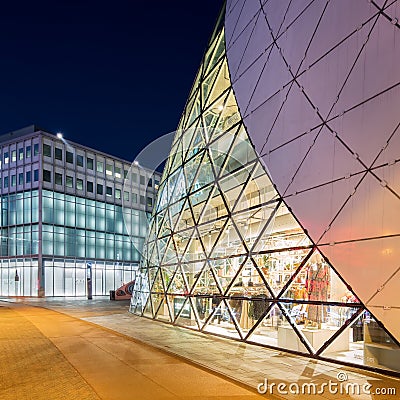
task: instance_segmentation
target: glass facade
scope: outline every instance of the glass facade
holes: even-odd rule
[[[220,27],[215,30],[207,49],[181,119],[161,181],[144,248],[139,277],[136,281],[130,309],[135,314],[196,330],[265,346],[372,368],[400,371],[399,359],[400,349],[396,342],[373,317],[303,229],[275,188],[254,150],[242,121],[231,85],[225,52],[224,29]]]

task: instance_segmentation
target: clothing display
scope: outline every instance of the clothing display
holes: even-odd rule
[[[313,301],[322,301],[327,302],[330,288],[330,270],[328,265],[323,263],[315,263],[308,268],[305,286],[308,293],[308,300]],[[319,325],[324,322],[326,322],[327,316],[327,306],[309,304],[307,312],[307,319],[310,321]]]

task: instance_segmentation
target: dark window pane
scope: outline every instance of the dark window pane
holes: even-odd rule
[[[87,192],[93,193],[93,182],[87,181]]]
[[[58,148],[55,148],[55,159],[60,160],[62,160],[62,149]]]
[[[60,173],[55,173],[55,184],[58,185],[62,185],[62,174]]]
[[[81,155],[77,155],[76,158],[77,166],[83,167],[83,156]]]
[[[47,170],[44,169],[43,172],[43,181],[47,182],[51,182],[51,171]]]
[[[43,155],[47,157],[51,157],[51,146],[46,144],[43,144]]]
[[[72,152],[68,152],[67,150],[66,155],[66,161],[67,163],[71,163],[72,165],[73,161],[73,154]]]

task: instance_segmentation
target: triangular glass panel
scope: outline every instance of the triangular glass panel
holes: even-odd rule
[[[166,292],[166,290],[168,287],[174,275],[177,268],[177,264],[172,264],[174,265],[162,266],[160,268],[164,288],[163,292]]]
[[[228,154],[234,139],[234,135],[232,132],[228,132],[228,133],[220,137],[220,139],[215,141],[209,145],[210,158],[212,162],[214,167],[215,175],[218,177],[221,171],[228,156]]]
[[[145,307],[144,306],[143,316],[150,318],[153,318],[153,313],[151,297],[149,296],[148,295],[147,300]]]
[[[175,324],[181,326],[197,330],[199,330],[199,327],[196,321],[196,316],[194,308],[192,307],[191,298],[187,297],[182,297],[176,296],[174,299],[174,312],[176,316]]]
[[[219,285],[216,280],[214,271],[213,271],[211,266],[207,263],[203,270],[194,275],[194,279],[195,283],[192,293],[195,295],[204,295],[221,294],[221,291]]]
[[[188,115],[184,122],[183,129],[186,129],[191,126],[196,119],[200,115],[201,111],[200,95],[200,91],[198,91],[191,101],[191,105],[190,103],[191,109],[189,113],[188,111]]]
[[[230,296],[243,297],[243,296],[250,297],[262,294],[263,296],[271,297],[270,293],[265,285],[264,281],[258,270],[252,260],[249,257],[246,262],[237,274],[234,280],[225,294]]]
[[[277,211],[274,217],[273,223],[267,230],[266,235],[263,235],[256,243],[252,250],[255,253],[259,252],[274,251],[281,249],[283,250],[288,248],[301,247],[310,247],[312,243],[309,238],[305,235],[303,230],[284,203],[281,202]]]
[[[305,249],[293,249],[256,255],[253,256],[254,259],[273,293],[277,296],[297,271],[303,261],[311,251],[307,248]],[[306,276],[306,272],[302,272],[296,275],[294,282],[292,282],[293,288],[287,291],[288,297],[292,290],[296,290],[297,294],[297,288],[304,287]],[[300,297],[300,291],[298,295]]]
[[[259,236],[263,229],[271,229],[270,226],[272,226],[274,221],[274,217],[276,213],[276,204],[272,204],[272,207],[265,206],[256,208],[249,208],[238,213],[234,213],[231,217],[248,249],[252,249],[257,241]],[[264,227],[267,223],[268,227]]]
[[[210,257],[227,257],[232,256],[247,255],[248,252],[243,242],[236,229],[232,224],[230,219],[225,226],[222,233],[219,237],[217,242]]]
[[[130,312],[131,312],[136,315],[140,315],[141,316],[146,302],[149,294],[148,293],[144,294],[141,290],[135,290],[132,294],[132,296],[130,308]]]
[[[173,215],[171,219],[176,221],[173,230],[175,232],[179,232],[183,230],[186,230],[193,227],[193,219],[192,214],[190,208],[190,203],[186,198],[185,200],[181,200],[173,206],[170,210],[172,215]]]
[[[228,211],[225,205],[224,200],[219,189],[219,185],[214,183],[213,187],[213,191],[205,205],[205,206],[199,216],[198,220],[198,224],[207,222],[214,221],[219,229],[223,227],[224,223],[220,222],[226,219],[222,217],[228,216]]]
[[[314,335],[313,332],[308,332],[312,329],[308,329],[303,332],[303,328],[304,326],[302,320],[297,321],[297,308],[300,308],[302,314],[304,304],[286,303],[280,303],[281,315],[282,317],[281,324],[278,328],[278,340],[277,344],[279,348],[297,351],[307,353],[315,353],[319,337]]]
[[[185,153],[182,146],[182,141],[180,141],[177,145],[174,153],[175,155],[172,162],[171,162],[168,173],[169,175],[173,173],[175,170],[181,166],[183,158],[185,154]]]
[[[201,165],[203,152],[202,153],[191,159],[187,162],[184,165],[184,172],[186,180],[186,185],[188,192],[192,186],[198,170],[200,165]]]
[[[335,271],[324,259],[318,251],[315,251],[296,275],[287,289],[281,297],[287,299],[327,302],[346,303],[360,303],[357,298],[338,275]],[[297,250],[298,254],[293,254],[294,258],[286,254],[287,266],[293,273],[301,261],[302,254],[305,250]],[[316,306],[310,306],[309,311],[317,314],[311,318],[318,322],[325,322],[327,317],[324,312],[324,308]]]
[[[171,236],[169,241],[164,251],[163,257],[161,263],[163,265],[175,263],[178,261],[178,256],[176,251],[176,247],[174,241],[173,236]]]
[[[191,261],[192,259],[192,255],[196,254],[195,252],[191,253],[191,248],[192,242],[191,244],[192,237],[195,231],[193,228],[176,233],[175,232],[174,238],[176,245],[178,256],[178,257],[182,262],[187,261]]]
[[[205,55],[203,63],[203,67],[204,75],[214,67],[219,61],[225,52],[225,35],[222,29],[215,39],[210,45]]]
[[[239,199],[241,197],[241,193],[245,184],[249,178],[251,172],[246,168],[241,168],[243,169],[238,169],[234,172],[228,172],[229,175],[222,178],[218,182],[224,196],[227,204],[230,210],[233,210]],[[228,163],[230,163],[230,159]]]
[[[154,312],[154,313],[156,317],[161,304],[165,299],[165,295],[160,293],[151,293],[150,296]]]
[[[169,216],[170,225],[172,229],[173,232],[175,228],[179,217],[185,200],[181,199],[170,205],[170,206],[167,211]]]
[[[220,96],[224,103],[220,103],[221,99],[220,101],[216,102],[219,113],[219,118],[213,121],[213,125],[209,124],[208,126],[212,133],[210,136],[210,141],[214,141],[218,139],[224,132],[231,130],[235,130],[240,126],[241,118],[236,102],[233,90],[229,90],[226,95]],[[215,109],[213,104],[209,107],[209,111]]]
[[[267,296],[260,294],[250,296],[250,299],[244,299],[232,298],[229,300],[229,304],[236,319],[243,337],[245,337],[248,333],[255,325],[261,313],[265,312],[269,305],[269,302]]]
[[[231,284],[237,273],[245,262],[247,257],[241,256],[239,257],[222,257],[224,258],[217,257],[214,259],[209,260],[210,265],[212,265],[216,274],[219,283],[223,293],[225,293],[227,289]]]
[[[198,231],[202,241],[206,255],[211,254],[215,246],[216,241],[217,241],[221,234],[221,227],[225,226],[226,219],[220,220],[198,225]]]
[[[238,323],[228,304],[226,300],[216,296],[211,299],[213,311],[211,315],[202,330],[211,333],[224,336],[232,337],[237,339],[241,339],[241,335],[239,333],[237,329]]]
[[[192,186],[191,185],[190,193],[196,192],[200,189],[210,184],[215,182],[215,178],[211,162],[209,158],[208,151],[205,151],[199,168]]]
[[[243,230],[252,231],[247,233],[246,237],[250,238],[249,243],[249,248],[253,254],[257,254],[257,250],[262,251],[257,249],[263,248],[262,243],[271,240],[272,235],[274,231],[275,225],[275,219],[278,214],[278,212],[280,205],[280,201],[272,201],[262,206],[262,220],[256,222],[255,226],[248,225],[247,230],[242,223]],[[244,211],[243,214],[247,214],[247,211]],[[254,209],[254,211],[258,211],[258,209]],[[254,230],[255,232],[257,235],[254,234]],[[240,213],[239,216],[243,213]]]
[[[161,268],[158,268],[156,273],[155,277],[151,286],[151,292],[154,293],[164,293],[165,291],[164,285],[162,277]]]
[[[170,311],[168,303],[165,295],[157,294],[152,294],[153,303],[153,307],[155,311],[155,319],[167,322],[172,322],[170,314]],[[155,305],[157,304],[157,310],[155,306]]]
[[[222,94],[219,99],[214,102],[213,104],[203,111],[202,116],[203,125],[207,134],[208,142],[214,141],[216,137],[214,131],[217,127],[221,125],[219,122],[223,117],[225,108],[228,98],[230,91],[226,91],[228,92]]]
[[[246,341],[270,346],[277,347],[278,345],[278,330],[283,324],[284,318],[277,304],[272,306],[268,299],[260,297],[260,299],[255,299],[253,303],[252,308],[249,312],[249,317],[256,322],[260,321],[255,328],[251,330],[249,335],[246,339]]]
[[[222,65],[219,69],[218,75],[205,104],[205,107],[207,107],[213,103],[219,96],[231,86],[229,74],[228,66],[226,58],[224,58]]]
[[[192,136],[192,140],[188,148],[186,155],[186,160],[190,159],[190,158],[204,150],[205,146],[204,130],[201,125],[201,124],[199,124],[200,126],[195,129]]]
[[[205,260],[206,258],[206,254],[204,253],[205,249],[201,236],[196,229],[195,229],[192,235],[191,239],[186,248],[184,252],[184,257],[183,255],[182,260],[185,262],[197,260]]]
[[[189,291],[185,275],[183,274],[181,269],[179,265],[178,266],[175,273],[169,286],[168,285],[167,293],[172,294],[188,294]]]
[[[186,276],[189,287],[189,290],[192,295],[192,293],[195,285],[207,263],[203,260],[199,260],[201,261],[196,261],[188,263],[182,264],[182,268]]]
[[[400,372],[400,364],[399,360],[400,348],[393,340],[390,336],[371,315],[368,311],[364,311],[353,321],[346,328],[337,338],[322,351],[321,356],[341,362],[349,362],[368,367],[388,369],[396,372]]]
[[[202,102],[203,106],[206,102],[211,91],[214,85],[222,65],[222,59],[215,68],[205,76],[201,85]]]
[[[195,217],[195,221],[197,224],[202,214],[204,208],[211,193],[214,189],[214,185],[210,184],[207,186],[199,189],[195,192],[190,195],[189,198],[190,203],[192,208],[193,214]]]
[[[155,279],[157,275],[158,270],[159,272],[159,267],[149,267],[148,265],[147,269],[147,273],[148,277],[149,287],[152,287]]]
[[[281,303],[291,321],[293,330],[296,328],[302,338],[307,342],[313,353],[315,353],[338,331],[339,327],[335,325],[330,315],[332,308],[324,304],[311,304],[306,302],[302,303],[292,302],[294,303]],[[335,311],[332,311],[333,314],[347,313],[349,307],[337,307]],[[292,350],[296,350],[294,347]]]

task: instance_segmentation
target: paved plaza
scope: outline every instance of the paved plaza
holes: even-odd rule
[[[129,302],[111,302],[106,298],[97,298],[93,300],[65,298],[53,299],[4,299],[0,303],[0,320],[1,368],[0,399],[106,399],[245,399],[266,398],[307,399],[311,395],[292,394],[282,395],[278,393],[257,395],[257,386],[267,378],[268,383],[314,383],[320,385],[336,380],[339,373],[345,373],[349,382],[360,385],[371,384],[371,392],[379,388],[394,388],[400,394],[400,380],[362,370],[340,366],[336,364],[308,359],[273,350],[220,338],[134,316],[128,312]],[[353,399],[397,398],[397,395],[383,396],[369,394],[353,395],[330,393],[326,390],[313,398],[339,399]]]

